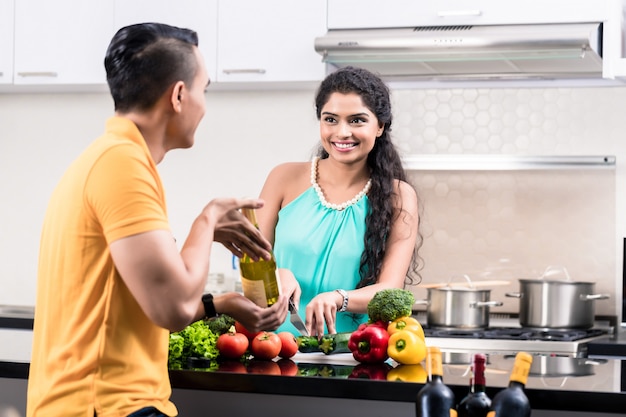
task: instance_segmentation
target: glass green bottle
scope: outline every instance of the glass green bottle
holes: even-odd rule
[[[437,347],[428,347],[427,363],[428,381],[417,394],[416,409],[416,413],[417,417],[456,417],[457,415],[455,399],[454,394],[450,388],[443,383],[443,370],[441,350]]]
[[[458,417],[486,417],[491,405],[491,400],[486,393],[486,382],[485,375],[486,355],[482,354],[474,354],[471,369],[470,385],[468,394],[462,399],[457,408]]]
[[[516,356],[508,387],[498,392],[494,397],[487,417],[529,417],[531,413],[531,408],[530,403],[524,391],[532,362],[532,356],[525,352],[519,352]]]

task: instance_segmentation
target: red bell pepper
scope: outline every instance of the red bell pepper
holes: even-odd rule
[[[348,343],[348,347],[356,360],[362,363],[375,363],[384,362],[388,357],[387,349],[388,347],[389,334],[385,328],[376,324],[369,324],[363,323],[352,334]]]

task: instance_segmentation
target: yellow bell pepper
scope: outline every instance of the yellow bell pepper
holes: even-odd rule
[[[405,364],[409,365],[413,364],[417,364],[423,361],[426,357],[426,344],[418,335],[408,330],[400,330],[391,335],[389,339],[387,353],[390,358],[401,364]]]
[[[387,328],[387,332],[391,335],[401,330],[408,330],[416,334],[424,341],[425,337],[424,331],[419,321],[412,317],[408,316],[406,317],[401,317],[393,321],[389,324]]]
[[[401,364],[390,370],[387,374],[387,381],[399,381],[421,383],[425,383],[427,380],[427,373],[422,364],[404,365]]]

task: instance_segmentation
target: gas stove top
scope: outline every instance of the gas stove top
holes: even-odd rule
[[[484,353],[499,353],[504,354],[522,351],[539,354],[552,354],[576,357],[585,357],[587,352],[587,343],[602,338],[609,337],[612,331],[613,318],[597,321],[597,325],[590,329],[540,329],[520,327],[517,317],[511,315],[507,316],[503,315],[490,319],[491,327],[484,329],[452,329],[430,328],[424,324],[424,331],[431,344],[447,352],[461,352],[474,351]],[[422,323],[422,317],[417,316]]]
[[[532,353],[553,353],[568,354],[574,356],[585,356],[587,342],[609,335],[606,329],[572,330],[549,330],[512,327],[478,329],[476,330],[448,329],[436,329],[424,328],[425,335],[433,344],[449,352],[473,350],[484,352],[507,352],[526,351]]]

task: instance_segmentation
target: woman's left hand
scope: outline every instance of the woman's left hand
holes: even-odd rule
[[[324,325],[325,323],[329,334],[337,333],[336,328],[336,322],[337,304],[342,297],[339,293],[334,291],[317,294],[306,307],[306,320],[307,326],[311,335],[316,335],[320,336],[324,334]]]

